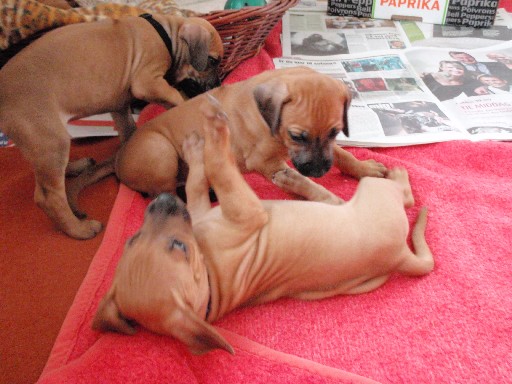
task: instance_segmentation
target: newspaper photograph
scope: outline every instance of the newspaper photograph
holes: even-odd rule
[[[340,134],[337,140],[340,144],[364,146],[386,146],[409,145],[458,139],[475,140],[512,140],[512,42],[484,49],[462,51],[436,48],[413,48],[394,53],[375,55],[362,54],[320,58],[285,57],[274,59],[276,68],[304,65],[343,81],[352,92],[352,103],[349,112],[349,137]]]
[[[282,40],[283,56],[326,56],[350,54],[380,50],[400,50],[406,48],[407,38],[403,35],[403,31],[396,22],[389,20],[384,20],[339,16],[328,16],[321,12],[304,12],[292,10],[284,14],[282,27],[283,33]]]
[[[483,139],[490,138],[510,141],[512,133],[512,41],[502,44],[489,47],[471,50],[461,50],[425,48],[412,49],[404,53],[408,60],[415,69],[431,93],[441,102],[451,115],[457,116],[462,128],[472,137]]]
[[[493,94],[504,94],[509,95],[512,84],[512,42],[484,49],[466,50],[443,48],[423,48],[411,49],[404,53],[410,63],[421,76],[423,81],[434,95],[441,101]]]

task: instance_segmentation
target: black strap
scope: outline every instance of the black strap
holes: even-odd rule
[[[164,42],[169,52],[172,61],[171,66],[175,62],[173,52],[172,41],[162,25],[157,21],[155,20],[151,14],[145,13],[146,14],[141,14],[140,17],[143,18],[149,22],[154,28],[160,36]]]

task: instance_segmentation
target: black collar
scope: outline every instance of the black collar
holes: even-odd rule
[[[171,69],[175,62],[175,59],[173,53],[173,47],[171,38],[169,36],[162,25],[157,21],[155,20],[151,14],[145,13],[146,14],[141,14],[140,17],[143,18],[149,22],[154,28],[162,39],[166,46],[171,57]]]

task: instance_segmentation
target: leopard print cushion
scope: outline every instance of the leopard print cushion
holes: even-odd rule
[[[126,16],[135,16],[145,13],[157,13],[174,14],[186,17],[200,15],[192,11],[178,9],[173,0],[129,0],[129,4],[99,2],[95,0],[79,0],[89,2],[94,2],[93,6],[65,9],[52,7],[35,0],[2,0],[0,12],[0,51],[4,50],[37,33],[69,24],[96,21],[108,18],[118,18]]]

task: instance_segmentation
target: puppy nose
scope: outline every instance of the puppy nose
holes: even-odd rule
[[[185,93],[187,97],[192,98],[198,95],[203,93],[209,89],[205,86],[192,79],[184,79],[178,84],[178,88],[181,90]]]
[[[147,213],[151,215],[162,215],[166,216],[173,215],[183,214],[183,211],[186,211],[185,205],[180,199],[173,195],[169,193],[161,193],[152,201],[148,207]]]
[[[221,81],[220,77],[216,77],[214,81],[212,83],[212,87],[210,88],[215,88],[220,86],[221,85]]]
[[[294,164],[297,169],[302,175],[310,177],[320,177],[324,175],[324,174],[328,172],[332,165],[332,161],[327,159],[317,160],[303,163],[299,164]]]

